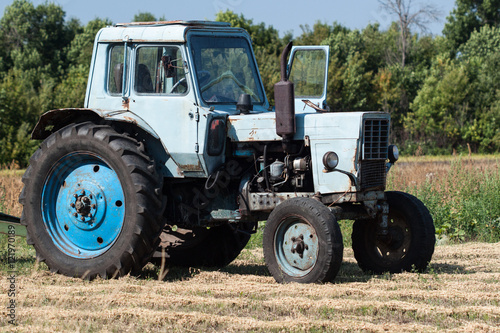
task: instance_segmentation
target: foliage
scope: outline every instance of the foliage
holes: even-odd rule
[[[409,191],[419,197],[426,205],[433,216],[437,235],[441,237],[445,235],[456,241],[463,241],[468,240],[494,242],[500,241],[500,184],[500,172],[499,168],[481,172],[463,160],[453,161],[450,171],[440,182],[427,181],[419,187],[410,188]]]
[[[405,125],[413,138],[425,144],[431,142],[441,148],[470,145],[474,151],[489,152],[498,151],[500,147],[500,116],[498,108],[500,100],[500,28],[486,26],[472,34],[468,42],[460,46],[460,56],[454,60],[442,55],[436,57],[423,85],[411,106],[414,112],[408,115]]]
[[[455,0],[455,7],[448,17],[443,32],[447,39],[449,47],[453,53],[463,44],[467,42],[474,31],[478,31],[482,27],[487,25],[499,27],[500,21],[500,0]]]

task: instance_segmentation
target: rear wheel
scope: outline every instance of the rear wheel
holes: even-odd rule
[[[388,235],[384,237],[377,235],[378,224],[376,220],[356,220],[353,226],[352,246],[356,260],[362,270],[379,274],[386,272],[395,273],[414,270],[425,271],[434,251],[435,239],[435,230],[432,218],[428,210],[420,200],[409,194],[401,192],[386,192],[387,202],[389,206],[389,214]]]
[[[142,144],[127,135],[117,133],[111,126],[83,123],[68,126],[53,134],[43,142],[40,148],[33,156],[23,179],[25,186],[19,199],[24,207],[21,222],[27,226],[28,242],[34,245],[39,259],[46,262],[51,271],[71,276],[88,278],[118,276],[140,270],[152,254],[161,229],[161,177],[156,173],[153,161],[146,155]]]
[[[264,231],[263,240],[263,247],[265,259],[268,269],[277,282],[294,282],[305,283],[326,282],[335,278],[342,262],[343,250],[342,236],[335,217],[328,208],[316,200],[308,198],[293,198],[283,202],[275,208],[268,218]]]

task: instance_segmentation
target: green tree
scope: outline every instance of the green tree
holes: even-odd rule
[[[447,18],[443,33],[446,37],[449,43],[449,47],[453,54],[455,53],[459,46],[467,42],[474,31],[478,31],[481,27],[486,25],[493,26],[498,26],[500,23],[500,0],[456,0],[455,7]]]
[[[474,122],[464,136],[464,139],[473,144],[475,149],[486,152],[491,151],[497,151],[500,147],[498,139],[500,136],[500,115],[499,111],[500,97],[500,27],[483,26],[480,30],[472,33],[469,40],[459,48],[461,54],[459,60],[467,65],[471,73],[474,92],[471,103],[474,111]]]
[[[417,140],[421,140],[425,142],[431,142],[442,148],[449,146],[456,147],[461,140],[465,130],[470,125],[470,109],[469,104],[471,92],[471,87],[467,69],[465,65],[446,59],[438,58],[431,71],[431,75],[426,79],[424,84],[411,106],[414,112],[409,114],[406,118],[406,126],[411,132]]]
[[[73,38],[78,28],[78,23],[73,20],[67,25],[64,20],[65,14],[61,7],[47,2],[36,7],[28,0],[15,0],[11,5],[6,7],[4,14],[0,21],[0,47],[2,51],[2,57],[4,64],[4,70],[14,67],[24,69],[44,67],[53,76],[57,75],[59,70],[66,68],[66,55],[64,51]]]
[[[77,34],[71,43],[68,49],[68,60],[70,64],[68,71],[64,74],[62,79],[55,89],[53,108],[76,107],[83,107],[86,90],[88,75],[90,69],[90,65],[95,37],[98,31],[105,26],[111,25],[110,21],[97,18],[87,24],[81,33]]]

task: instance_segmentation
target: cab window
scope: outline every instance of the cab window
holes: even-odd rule
[[[188,89],[184,64],[184,60],[181,52],[178,47],[168,46],[142,46],[137,48],[134,73],[134,91],[140,94],[185,94]]]
[[[123,66],[124,50],[124,45],[117,45],[110,48],[109,57],[108,80],[107,88],[109,93],[114,95],[122,93],[123,75],[124,65]]]
[[[294,83],[294,91],[295,97],[321,97],[324,91],[325,77],[325,64],[327,60],[325,52],[322,50],[300,50],[295,52],[292,64],[291,72],[289,76],[290,80]]]

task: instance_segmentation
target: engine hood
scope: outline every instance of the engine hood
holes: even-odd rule
[[[358,138],[360,134],[360,130],[363,117],[378,118],[389,118],[388,113],[380,112],[370,111],[368,112],[352,112],[310,113],[296,114],[296,132],[293,138],[295,140],[304,140],[307,135],[311,139],[341,139]],[[274,112],[243,115],[230,115],[228,118],[228,136],[232,142],[274,141],[281,141],[281,137],[276,134],[276,120]]]

